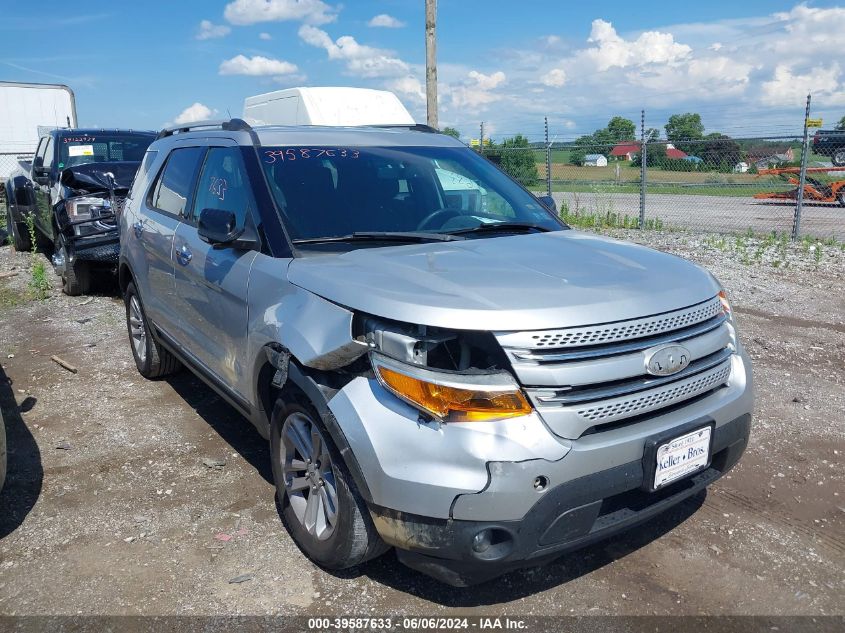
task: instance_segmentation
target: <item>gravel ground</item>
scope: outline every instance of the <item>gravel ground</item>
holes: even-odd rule
[[[110,279],[103,280],[101,294],[83,299],[60,295],[55,278],[50,298],[40,302],[28,298],[29,256],[0,247],[0,397],[10,436],[10,474],[0,500],[0,614],[184,614],[339,614],[509,615],[718,614],[810,615],[845,614],[845,497],[842,457],[845,445],[845,251],[835,246],[787,245],[687,233],[620,232],[616,235],[687,257],[706,266],[723,281],[736,307],[743,340],[755,362],[758,399],[750,447],[738,467],[704,494],[633,532],[564,557],[545,567],[514,572],[490,584],[463,590],[446,587],[402,567],[392,554],[345,573],[329,573],[314,566],[297,550],[278,519],[266,445],[249,424],[187,372],[165,381],[147,382],[135,372],[126,335],[122,304]],[[74,375],[51,360],[54,354],[79,369]]]
[[[774,231],[791,233],[795,209],[795,201],[755,199],[751,196],[743,197],[648,193],[646,199],[647,217],[663,220],[664,225],[704,231],[725,231],[744,232],[750,227],[757,233],[767,233]],[[640,194],[630,193],[583,193],[557,192],[553,194],[559,208],[564,201],[572,212],[577,208],[603,213],[612,212],[637,218],[639,211]],[[830,203],[816,203],[805,201],[802,214],[801,227],[802,234],[823,238],[833,237],[840,241],[845,241],[845,207]]]

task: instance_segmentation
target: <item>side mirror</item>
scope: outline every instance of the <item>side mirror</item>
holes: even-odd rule
[[[231,247],[243,250],[253,249],[258,246],[258,240],[250,230],[248,235],[246,229],[237,227],[237,220],[235,214],[230,211],[211,208],[206,208],[201,211],[198,222],[198,237],[216,248]]]
[[[555,200],[550,196],[539,196],[538,199],[540,203],[548,209],[556,213],[557,212],[557,208]]]
[[[33,170],[33,180],[37,183],[43,185],[49,184],[49,170],[43,167],[35,167]]]

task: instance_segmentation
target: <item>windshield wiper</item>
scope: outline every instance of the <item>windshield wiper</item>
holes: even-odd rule
[[[465,238],[450,234],[425,232],[396,232],[386,231],[384,232],[355,232],[347,235],[337,236],[330,236],[298,239],[292,240],[294,244],[303,244],[360,241],[391,241],[396,242],[419,243],[433,241],[453,241]]]
[[[493,222],[489,223],[484,223],[474,227],[458,229],[448,232],[447,235],[459,235],[475,233],[494,232],[527,232],[531,231],[548,232],[553,230],[544,225],[535,223],[513,222]]]

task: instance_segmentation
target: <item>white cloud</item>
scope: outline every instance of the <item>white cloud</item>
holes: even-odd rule
[[[224,12],[224,16],[228,22],[238,25],[249,25],[263,22],[282,21],[300,21],[312,24],[322,24],[333,22],[336,18],[336,9],[319,0],[235,0],[226,5]]]
[[[426,99],[425,91],[422,82],[416,77],[409,75],[409,76],[398,78],[387,83],[387,88],[398,95],[419,103],[425,103]]]
[[[231,27],[224,25],[217,25],[208,20],[201,20],[196,38],[196,39],[203,40],[224,37],[231,32]]]
[[[709,46],[709,50],[716,52],[720,50],[721,49],[723,45],[719,42],[715,42]]]
[[[211,109],[200,102],[196,102],[185,109],[174,119],[173,123],[177,125],[212,119],[217,113],[217,109]]]
[[[468,77],[472,80],[477,88],[481,90],[491,90],[497,87],[506,80],[506,74],[500,70],[490,75],[486,75],[474,70],[468,73]]]
[[[488,75],[472,70],[467,74],[465,81],[458,85],[452,85],[447,93],[453,106],[458,108],[465,107],[478,108],[494,102],[500,100],[503,95],[492,92],[507,80],[504,72],[500,71]]]
[[[803,72],[795,72],[788,64],[778,64],[771,79],[761,84],[761,99],[763,103],[773,106],[795,106],[800,104],[805,100],[807,93],[812,93],[814,101],[830,106],[836,106],[845,104],[845,84],[841,83],[842,73],[838,63],[834,62],[828,66],[820,65]]]
[[[593,61],[598,71],[604,71],[614,67],[642,66],[648,64],[668,63],[683,60],[693,51],[689,46],[675,42],[673,34],[656,31],[648,31],[641,34],[634,40],[626,40],[618,35],[611,23],[601,19],[597,19],[592,22],[592,29],[588,41],[597,45],[583,51],[584,56]]]
[[[769,48],[780,53],[792,53],[806,57],[813,56],[817,61],[820,55],[829,54],[841,56],[842,38],[845,31],[845,7],[817,8],[799,4],[790,11],[777,13],[773,16],[782,26],[787,35],[772,40]]]
[[[286,61],[269,58],[261,56],[255,56],[248,58],[243,55],[238,55],[230,59],[224,61],[220,64],[219,71],[220,75],[276,76],[287,75],[297,72],[298,69],[296,65]]]
[[[368,27],[400,28],[406,26],[406,23],[394,17],[387,14],[379,14],[370,19],[367,23]]]
[[[266,41],[272,40],[272,36],[268,33],[267,32],[263,32],[259,34],[259,39]]]
[[[561,68],[554,68],[542,76],[540,80],[544,85],[551,87],[562,87],[566,82],[567,76],[565,70]]]
[[[391,51],[372,47],[360,44],[351,36],[341,36],[335,41],[324,31],[313,26],[304,25],[299,28],[299,36],[306,43],[312,46],[325,49],[330,60],[343,60],[349,73],[362,77],[372,78],[377,77],[395,77],[409,74],[410,66]]]

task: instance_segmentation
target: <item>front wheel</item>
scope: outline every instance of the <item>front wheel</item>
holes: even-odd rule
[[[287,403],[280,398],[275,405],[272,417],[270,435],[272,468],[283,519],[290,534],[300,549],[317,564],[330,569],[342,569],[352,567],[380,555],[388,549],[375,530],[364,502],[317,412],[311,407],[296,403]]]
[[[56,273],[62,280],[64,293],[70,296],[76,296],[87,294],[91,287],[91,272],[89,262],[76,260],[69,261],[65,240],[60,234],[56,239],[54,246],[54,252],[52,260]]]
[[[838,202],[840,206],[845,207],[845,191],[838,193]]]
[[[845,147],[840,147],[833,152],[832,157],[832,161],[833,165],[838,166],[845,166]]]

